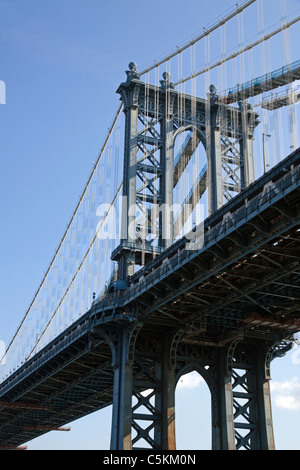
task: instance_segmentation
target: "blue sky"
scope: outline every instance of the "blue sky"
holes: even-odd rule
[[[119,97],[115,92],[120,82],[124,80],[129,61],[136,61],[140,69],[192,37],[237,2],[230,0],[191,0],[183,5],[181,0],[152,0],[151,4],[135,0],[66,0],[62,2],[58,0],[0,0],[0,79],[6,83],[6,105],[0,105],[0,192],[2,229],[0,233],[1,281],[0,340],[8,343],[26,311],[65,229],[98,155],[119,104]],[[298,358],[294,350],[283,359],[276,360],[272,369],[274,387],[273,410],[277,449],[300,448],[300,440],[296,425],[300,417],[300,381]],[[195,380],[192,386],[186,379],[177,391],[178,405],[177,433],[181,448],[209,446],[209,401],[207,387],[203,381]],[[51,433],[27,444],[29,449],[48,448],[109,448],[110,408],[71,424],[71,433]],[[300,0],[287,0],[291,12],[300,8]],[[200,413],[188,423],[185,418],[193,408]],[[274,0],[278,9],[281,0]]]

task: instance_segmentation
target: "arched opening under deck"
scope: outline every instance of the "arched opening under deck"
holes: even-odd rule
[[[177,450],[212,450],[212,431],[211,408],[211,394],[208,385],[198,370],[193,369],[188,371],[184,371],[177,382],[175,394],[175,415],[176,437],[176,446]]]

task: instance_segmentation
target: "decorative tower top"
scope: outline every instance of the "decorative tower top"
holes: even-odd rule
[[[172,88],[173,90],[174,86],[173,85],[170,81],[171,76],[168,72],[164,72],[163,75],[163,80],[160,80],[161,86],[163,88]]]
[[[213,84],[211,84],[209,88],[210,94],[211,104],[216,104],[218,99],[217,90],[216,86]]]
[[[137,64],[134,62],[130,62],[128,66],[129,68],[130,69],[126,71],[127,77],[127,83],[131,82],[132,79],[139,79],[140,77],[140,76],[137,72]]]

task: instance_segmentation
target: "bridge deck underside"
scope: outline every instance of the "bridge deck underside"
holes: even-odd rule
[[[114,331],[120,325],[137,320],[143,324],[141,335],[147,335],[159,331],[182,330],[181,342],[193,344],[197,347],[204,345],[215,348],[222,348],[235,339],[246,342],[260,340],[274,342],[284,340],[300,329],[299,260],[300,249],[299,164],[300,154],[299,150],[272,172],[274,184],[290,169],[294,168],[290,179],[280,186],[280,191],[268,192],[256,203],[255,210],[239,221],[238,216],[222,224],[223,217],[231,207],[231,214],[243,198],[241,194],[233,201],[208,220],[205,226],[205,236],[203,248],[187,251],[183,241],[178,242],[162,256],[135,276],[132,287],[122,295],[115,294],[92,306],[90,311],[9,377],[0,387],[0,448],[11,448],[22,444],[44,433],[111,404],[113,395],[113,385],[112,350],[101,332]],[[260,192],[263,182],[255,182],[251,190],[254,196]],[[249,196],[249,190],[245,190],[245,198]]]
[[[54,430],[71,421],[106,406],[112,401],[113,372],[111,366],[111,352],[107,344],[102,341],[92,347],[88,343],[88,339],[86,335],[76,341],[61,353],[57,354],[33,374],[23,380],[20,388],[17,392],[18,401],[14,402],[15,393],[9,394],[4,398],[14,404],[10,406],[2,406],[0,424],[0,436],[1,448],[10,448],[26,442],[37,436],[49,431]]]

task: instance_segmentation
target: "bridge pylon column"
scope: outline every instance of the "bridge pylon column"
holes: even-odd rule
[[[155,407],[159,414],[159,418],[156,423],[154,437],[155,442],[164,450],[176,450],[175,423],[175,369],[171,366],[170,359],[170,343],[167,337],[162,338],[161,351],[161,355],[156,365],[156,378],[160,384],[155,400]]]
[[[124,327],[119,330],[118,340],[118,344],[116,344],[116,352],[115,363],[113,364],[114,370],[113,403],[111,437],[111,450],[131,450],[131,408],[132,386],[132,362],[128,356],[129,348],[130,332],[129,328]]]
[[[143,337],[139,342],[144,344],[135,351],[134,343],[136,338],[132,333],[132,329],[124,327],[120,330],[114,369],[113,416],[112,414],[111,450],[154,449],[176,450],[175,429],[175,370],[170,361],[170,354],[171,342],[167,335],[157,335],[147,338]]]
[[[234,420],[235,437],[237,449],[256,450],[275,450],[272,418],[270,389],[268,372],[267,353],[268,349],[265,344],[257,343],[258,344],[239,345],[234,355],[234,361],[232,361],[232,372],[231,376]]]
[[[128,66],[126,82],[120,84],[117,91],[124,105],[125,120],[123,186],[122,228],[120,244],[112,254],[112,259],[118,262],[118,276],[120,280],[126,281],[133,276],[136,265],[141,266],[152,260],[154,254],[158,254],[173,243],[174,234],[173,219],[174,156],[174,135],[176,128],[174,121],[174,104],[177,93],[173,88],[169,74],[165,72],[160,86],[147,85],[140,80],[136,64],[132,62]]]
[[[135,366],[133,381],[132,430],[133,428],[132,443],[134,449],[147,449],[147,448],[167,450],[176,450],[175,425],[175,369],[171,363],[170,357],[170,353],[172,341],[167,333],[149,334],[143,334],[137,343],[137,348],[135,352]]]
[[[255,369],[256,371],[256,378],[255,376],[257,391],[258,414],[259,422],[259,448],[262,450],[275,450],[275,444],[273,428],[272,411],[271,406],[270,377],[267,372],[269,368],[267,363],[265,350],[261,348],[257,350],[255,359],[256,365]]]
[[[226,349],[222,349],[218,352],[217,359],[216,385],[215,416],[213,416],[212,429],[212,450],[236,450],[235,441],[234,421],[233,406],[233,395],[231,378],[231,374],[228,368],[228,353]]]
[[[208,95],[207,104],[208,110],[206,118],[207,123],[206,130],[207,144],[206,151],[207,155],[208,179],[208,204],[209,213],[212,213],[218,210],[223,204],[223,171],[222,162],[221,139],[221,130],[218,104],[216,104],[216,91],[214,85],[210,85],[210,95]]]
[[[210,92],[207,96],[205,117],[206,123],[205,133],[206,137],[207,169],[208,205],[209,213],[211,214],[218,210],[222,205],[248,186],[255,181],[253,153],[254,128],[259,124],[258,116],[252,109],[250,104],[245,100],[239,101],[239,107],[231,107],[225,104],[217,94],[216,86],[210,85]]]
[[[281,355],[287,350],[287,346],[276,345],[258,341],[246,343],[237,339],[223,346],[204,345],[198,344],[195,339],[193,344],[189,344],[193,337],[189,332],[188,336],[183,336],[179,340],[176,356],[176,376],[178,381],[183,374],[195,370],[201,375],[209,387],[211,395],[211,422],[212,450],[275,450],[273,431],[270,390],[270,363],[273,358]]]

